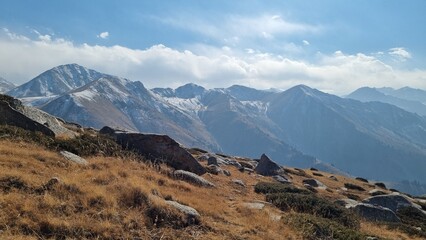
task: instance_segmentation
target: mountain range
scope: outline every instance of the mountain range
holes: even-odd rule
[[[1,77],[0,78],[0,93],[8,92],[9,91],[16,87],[16,85],[12,83]]]
[[[82,125],[100,128],[106,125],[133,131],[160,133],[169,135],[188,147],[197,147],[227,154],[255,157],[265,153],[279,163],[299,167],[314,167],[333,172],[346,173],[372,179],[392,182],[417,181],[422,184],[426,184],[426,119],[418,114],[384,102],[362,100],[366,102],[334,96],[300,84],[283,92],[258,90],[242,86],[232,86],[228,88],[209,89],[193,84],[187,84],[176,89],[164,88],[146,89],[142,83],[90,70],[75,64],[69,64],[56,67],[43,73],[27,83],[8,92],[8,94],[21,99],[27,104],[35,106],[51,114]],[[389,97],[393,91],[393,98],[401,98],[405,91],[382,89],[379,93]],[[415,99],[405,101],[419,101],[421,94]]]

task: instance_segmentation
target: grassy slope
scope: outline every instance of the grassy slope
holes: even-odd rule
[[[158,169],[130,158],[106,157],[88,157],[89,165],[83,166],[67,162],[57,153],[32,143],[0,139],[0,239],[30,239],[54,237],[95,238],[106,238],[179,239],[303,239],[300,229],[293,229],[287,221],[277,220],[280,215],[282,219],[290,219],[292,212],[282,212],[269,204],[262,210],[249,209],[242,204],[256,200],[265,201],[265,195],[254,193],[254,185],[261,181],[273,181],[269,178],[240,172],[235,167],[229,166],[223,167],[231,171],[232,177],[204,174],[206,179],[216,184],[217,188],[213,189],[197,187],[181,181],[174,180],[168,176],[169,169],[164,166]],[[154,220],[145,213],[154,206],[164,208],[172,214],[173,210],[167,209],[159,198],[150,197],[151,192],[157,192],[161,195],[197,209],[201,215],[201,224],[184,228],[177,228],[172,224],[157,227]],[[321,173],[325,176],[314,176],[329,187],[331,191],[321,190],[318,194],[330,200],[343,198],[342,192],[336,191],[346,183],[353,183],[364,187],[367,191],[374,188],[369,184],[338,176],[339,182],[328,179],[329,174]],[[415,239],[404,234],[375,224],[361,222],[360,231],[368,235],[377,235],[390,239]],[[53,177],[58,177],[61,182],[45,192],[36,191]],[[296,186],[302,186],[303,177],[291,175]],[[246,188],[234,184],[231,179],[241,179],[247,184]],[[363,199],[369,193],[349,190]],[[306,170],[307,175],[312,176],[312,171]]]

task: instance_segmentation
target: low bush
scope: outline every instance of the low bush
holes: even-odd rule
[[[302,214],[291,214],[286,221],[298,231],[302,234],[303,238],[308,240],[325,239],[348,240],[363,240],[367,237],[358,231],[344,226],[334,221],[327,219],[307,214]]]
[[[325,199],[318,197],[314,195],[309,195],[294,193],[276,193],[272,194],[268,194],[265,199],[270,202],[280,209],[284,211],[292,210],[301,213],[306,213],[311,214],[316,216],[333,220],[340,223],[346,227],[353,228],[359,228],[359,222],[357,218],[350,212],[346,209],[340,206]]]
[[[311,192],[305,189],[300,189],[290,185],[281,183],[260,182],[255,185],[255,192],[258,193],[268,194],[271,193],[292,193],[307,194],[311,194]]]

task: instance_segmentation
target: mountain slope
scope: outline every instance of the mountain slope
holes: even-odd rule
[[[285,134],[282,138],[302,151],[331,163],[338,168],[349,171],[351,174],[391,181],[400,181],[406,179],[416,179],[426,183],[424,172],[426,168],[426,123],[425,119],[388,104],[376,102],[364,103],[323,93],[305,86],[297,86],[282,93],[277,94],[269,100],[268,116],[281,128]]]
[[[377,90],[382,92],[388,95],[394,96],[399,98],[408,100],[422,102],[420,103],[426,104],[426,91],[424,90],[411,88],[409,87],[404,87],[396,90],[391,88],[378,88]]]
[[[20,98],[33,97],[43,97],[62,94],[79,87],[81,87],[90,82],[94,80],[98,79],[104,75],[100,73],[83,67],[76,64],[69,64],[65,65],[61,65],[44,72],[30,81],[6,93],[9,95]]]
[[[393,96],[392,95],[388,95],[384,93],[379,89],[364,87],[358,89],[346,97],[364,102],[376,101],[391,104],[401,108],[407,111],[419,114],[419,115],[426,116],[426,105],[425,105],[418,101],[410,100]],[[389,92],[388,90],[384,92]]]
[[[4,93],[16,87],[16,85],[12,83],[1,77],[0,78],[0,93]]]
[[[158,98],[145,88],[142,83],[129,81],[129,80],[108,75],[104,76],[80,88],[76,89],[53,100],[42,107],[43,110],[49,113],[63,118],[68,121],[76,122],[83,125],[97,128],[101,128],[106,125],[136,131],[158,133],[162,134],[166,133],[187,146],[193,146],[202,147],[208,149],[219,150],[219,147],[214,140],[201,124],[185,113]]]

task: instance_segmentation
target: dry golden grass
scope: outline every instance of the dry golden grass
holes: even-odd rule
[[[83,166],[68,162],[57,153],[46,150],[39,146],[23,142],[11,142],[0,139],[0,182],[0,211],[0,239],[31,239],[55,237],[81,238],[142,239],[301,239],[300,233],[278,218],[288,215],[267,203],[264,209],[249,209],[243,204],[258,201],[265,201],[265,195],[254,193],[254,185],[261,181],[272,181],[272,179],[254,174],[243,173],[231,166],[223,167],[231,172],[231,176],[205,174],[204,178],[214,183],[217,188],[202,188],[169,177],[169,169],[165,166],[155,167],[130,159],[99,157],[88,158],[89,165]],[[170,199],[197,209],[201,216],[201,224],[183,228],[167,224],[162,225],[151,218],[147,212],[157,209],[164,209],[171,219],[180,217],[179,213],[165,205],[163,198]],[[329,174],[320,172],[325,176],[314,176],[329,187],[332,191],[320,190],[318,194],[331,199],[344,198],[342,192],[337,191],[346,183],[353,183],[364,187],[368,192],[349,191],[363,198],[367,196],[371,186],[355,180],[338,176],[339,181],[334,181],[328,178]],[[371,224],[362,223],[361,232],[383,236],[392,240],[394,235],[409,240],[406,235]],[[51,189],[44,191],[39,189],[53,177],[58,177],[61,181]],[[293,181],[296,186],[303,187],[302,181],[304,177],[291,175]],[[15,185],[9,190],[5,189],[5,179],[13,180]],[[239,186],[231,181],[238,178],[245,183],[246,187]],[[307,174],[312,176],[312,171],[306,170]]]

